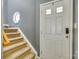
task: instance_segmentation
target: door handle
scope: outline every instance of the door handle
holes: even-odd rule
[[[66,39],[67,38],[69,37],[69,28],[65,28]]]
[[[69,34],[69,28],[66,28],[65,31],[66,34]]]

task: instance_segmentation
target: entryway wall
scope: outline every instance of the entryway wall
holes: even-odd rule
[[[40,11],[39,13],[40,8],[39,10],[40,6],[40,3],[47,2],[49,1],[47,0],[3,0],[3,22],[4,24],[8,24],[14,26],[19,26],[22,30],[25,35],[36,49],[39,55],[40,48],[39,44],[40,46],[39,41],[40,43],[39,39],[40,41],[39,32],[39,21],[40,17],[39,19],[40,15],[39,17]],[[21,18],[19,22],[20,23],[15,24],[13,21],[13,15],[15,12],[19,12],[21,16],[20,18]]]
[[[36,49],[40,55],[39,50],[40,52],[40,45],[39,47],[40,43],[39,45],[40,41],[39,42],[40,38],[40,34],[38,33],[40,33],[39,29],[40,31],[40,27],[39,24],[40,26],[39,20],[40,22],[40,3],[43,3],[51,1],[52,0],[3,0],[4,4],[4,10],[3,8],[4,12],[4,16],[3,19],[4,23],[12,25],[16,26],[15,25],[20,27],[26,36]],[[74,35],[73,39],[74,37],[73,41],[74,45],[73,43],[74,55],[74,59],[77,59],[77,55],[78,49],[77,51],[78,45],[78,29],[77,31],[78,27],[77,27],[75,28],[74,29]],[[19,23],[18,24],[14,24],[12,20],[14,12],[17,12],[15,11],[19,11],[21,15],[21,19]],[[77,15],[78,11],[77,13],[77,0],[74,0],[74,24],[77,24],[78,20],[77,17],[78,19]]]
[[[36,48],[36,44],[35,33],[35,7],[36,9],[35,5],[35,1],[37,0],[3,0],[3,4],[5,4],[3,6],[4,10],[3,8],[4,12],[3,10],[4,14],[4,17],[3,18],[4,24],[8,24],[13,26],[17,26],[21,28],[21,29],[25,35],[29,40],[34,47]],[[13,21],[13,16],[15,12],[19,12],[20,14],[20,19],[19,23],[15,24]]]

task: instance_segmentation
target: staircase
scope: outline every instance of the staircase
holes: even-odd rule
[[[3,59],[37,59],[37,52],[36,51],[28,40],[24,35],[20,29],[21,28],[15,27],[4,27],[3,30]]]

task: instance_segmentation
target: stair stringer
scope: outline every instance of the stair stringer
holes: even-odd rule
[[[39,58],[36,56],[38,55],[37,52],[33,46],[28,39],[23,33],[20,29],[19,27],[16,27],[20,33],[21,35],[27,43],[32,50],[35,54],[35,59]]]

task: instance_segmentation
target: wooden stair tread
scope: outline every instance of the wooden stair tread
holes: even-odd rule
[[[10,55],[15,52],[23,48],[28,47],[26,46],[28,45],[24,44],[19,46],[18,47],[5,52],[4,52],[3,56],[5,57]]]
[[[18,32],[15,32],[11,33],[5,33],[8,35],[17,34],[21,34]]]
[[[4,32],[8,33],[17,32],[19,30],[15,28],[4,28]]]
[[[19,42],[21,43],[12,44],[14,45],[7,46],[3,48],[3,52],[5,52],[9,50],[17,47],[26,43],[27,42]]]
[[[21,37],[17,37],[9,39],[11,41],[22,39],[24,37],[19,36]]]
[[[4,30],[12,29],[17,30],[17,28],[15,27],[10,27],[8,28],[4,28]]]
[[[26,48],[23,48],[19,50],[16,52],[15,52],[8,57],[8,59],[15,59],[19,56],[20,56],[27,51],[31,50],[30,49],[29,47],[24,47]]]
[[[6,46],[3,47],[4,58],[7,59],[18,59],[16,58],[23,59],[35,59],[36,55],[32,50],[33,49],[29,46],[31,45],[27,43],[29,42],[27,42],[23,39],[26,39],[24,36],[23,37],[17,27],[7,27],[3,29],[6,35],[10,41],[10,44]]]
[[[35,56],[32,52],[25,57],[22,59],[31,59]]]
[[[6,33],[6,34],[9,39],[12,38],[20,37],[22,35],[18,32],[15,32],[11,33]]]

